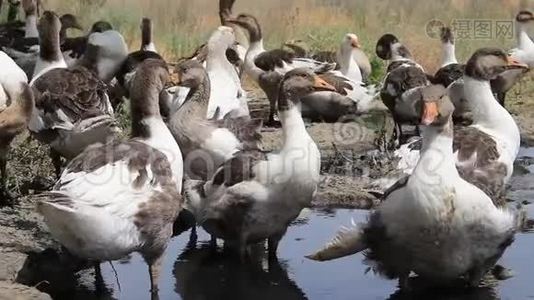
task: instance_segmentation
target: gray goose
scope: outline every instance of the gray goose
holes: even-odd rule
[[[61,157],[72,159],[93,143],[104,142],[113,137],[119,131],[113,116],[113,111],[107,93],[107,85],[97,76],[101,73],[103,78],[113,66],[112,60],[118,57],[104,58],[114,46],[107,48],[103,40],[99,43],[99,36],[92,36],[96,43],[88,47],[86,55],[77,66],[66,68],[59,48],[58,33],[56,32],[53,43],[42,50],[40,54],[52,67],[57,59],[63,62],[64,68],[52,68],[44,72],[38,78],[34,78],[31,83],[35,96],[35,107],[29,127],[31,133],[41,142],[50,145],[52,157],[57,174],[59,177],[61,166]],[[44,27],[59,23],[57,16],[51,12],[44,12],[42,21]],[[114,32],[99,34],[105,37]],[[116,61],[114,65],[120,65]]]
[[[153,294],[157,294],[164,252],[171,237],[173,223],[181,210],[182,204],[181,192],[182,164],[180,149],[173,139],[159,114],[158,102],[159,94],[164,88],[169,78],[166,64],[159,60],[146,60],[139,68],[132,85],[132,131],[130,140],[120,142],[118,141],[90,146],[69,164],[51,192],[39,195],[37,207],[53,237],[76,256],[94,261],[99,272],[99,262],[119,259],[133,252],[139,252],[147,263],[150,277],[150,287]]]
[[[498,208],[484,192],[461,178],[454,163],[452,114],[454,107],[448,98],[446,90],[440,86],[428,86],[421,89],[420,95],[423,106],[420,112],[419,121],[424,128],[421,157],[412,175],[389,191],[384,202],[371,214],[368,221],[348,229],[342,229],[333,240],[322,249],[307,257],[315,260],[324,261],[346,256],[364,251],[367,265],[377,273],[389,279],[398,279],[401,290],[409,290],[408,279],[412,272],[434,285],[448,285],[458,279],[464,279],[468,286],[477,287],[485,273],[492,268],[507,248],[512,244],[516,230],[515,214],[505,208]]]
[[[0,50],[0,177],[0,205],[6,204],[8,201],[14,199],[7,189],[7,157],[12,140],[19,134],[25,130],[29,122],[34,104],[34,99],[25,74],[15,63],[12,59]]]
[[[307,69],[295,69],[287,73],[281,83],[278,107],[284,135],[282,148],[276,152],[267,154],[258,150],[246,150],[238,152],[221,167],[209,181],[187,181],[184,186],[185,206],[194,214],[197,221],[213,238],[221,238],[229,245],[237,248],[242,260],[246,258],[248,245],[268,241],[269,259],[276,259],[278,244],[285,233],[289,224],[297,217],[303,208],[309,206],[316,190],[319,179],[320,163],[320,153],[315,143],[307,132],[299,108],[299,99],[315,90],[335,89]],[[287,167],[287,162],[291,162],[291,167]]]
[[[376,47],[376,55],[382,59],[389,61],[386,74],[380,94],[383,102],[392,114],[395,123],[394,146],[399,146],[403,144],[410,138],[410,134],[405,133],[401,125],[403,121],[403,113],[399,111],[398,106],[414,111],[415,107],[410,107],[411,103],[406,103],[410,95],[426,85],[430,84],[428,77],[424,70],[419,64],[415,62],[408,48],[399,41],[397,37],[392,34],[384,34],[378,41]],[[418,129],[415,134],[418,135]]]
[[[221,165],[241,150],[252,149],[259,149],[261,138],[259,131],[262,124],[261,120],[252,120],[248,117],[233,117],[227,116],[222,119],[206,119],[211,91],[210,79],[207,72],[199,62],[194,60],[181,62],[176,68],[176,78],[174,84],[191,89],[183,105],[170,116],[168,123],[170,129],[181,148],[186,162],[185,174],[191,179],[197,179],[208,180]]]
[[[476,51],[468,61],[463,79],[464,83],[464,93],[473,116],[473,125],[457,128],[454,132],[453,150],[455,155],[455,162],[459,173],[462,178],[484,191],[499,206],[505,205],[505,187],[513,172],[513,165],[520,149],[520,134],[518,126],[508,111],[499,104],[495,98],[491,89],[490,81],[503,72],[516,69],[523,70],[529,67],[515,61],[501,50],[492,48],[483,48]],[[399,167],[406,173],[411,174],[416,163],[419,159],[419,149],[416,147],[407,153],[397,153],[402,158]],[[417,100],[418,94],[414,94],[411,98],[411,107],[416,107],[415,113],[405,109],[404,119],[416,120],[422,104]]]

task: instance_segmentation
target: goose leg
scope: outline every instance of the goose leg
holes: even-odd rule
[[[277,251],[279,243],[283,235],[277,235],[268,238],[268,255],[269,261],[277,261]]]
[[[61,174],[62,165],[61,156],[56,150],[52,149],[50,149],[50,156],[54,167],[56,178],[60,178]]]
[[[163,260],[163,255],[160,255],[160,256],[154,259],[150,262],[148,263],[149,267],[150,282],[151,286],[151,290],[152,295],[157,295],[158,293],[158,283],[161,271],[162,264]]]
[[[14,198],[8,190],[7,183],[7,150],[1,150],[0,153],[0,205],[11,205]]]
[[[100,262],[95,262],[94,266],[95,278],[95,293],[99,296],[105,294],[105,283],[102,274],[100,264]]]

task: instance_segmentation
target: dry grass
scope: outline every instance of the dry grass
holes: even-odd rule
[[[279,46],[285,41],[293,39],[303,39],[314,49],[335,49],[344,34],[352,31],[359,35],[368,53],[373,54],[375,40],[385,32],[395,33],[411,48],[419,61],[431,70],[435,68],[439,59],[439,42],[428,37],[425,30],[427,22],[436,18],[448,24],[454,19],[511,20],[519,8],[534,4],[534,0],[448,0],[438,1],[416,0],[273,0],[269,1],[251,0],[236,0],[235,12],[250,12],[258,17],[264,29],[267,45],[271,47]],[[219,23],[217,12],[217,0],[45,0],[46,7],[62,13],[70,12],[80,16],[88,27],[92,22],[103,19],[111,21],[125,36],[132,50],[139,47],[139,21],[143,15],[150,17],[156,22],[156,42],[161,52],[170,59],[187,55],[199,44],[205,41],[209,34]],[[502,39],[459,41],[458,46],[459,59],[464,59],[477,48],[485,45],[492,46],[509,47],[514,40]]]

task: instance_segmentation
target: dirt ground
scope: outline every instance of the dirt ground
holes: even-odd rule
[[[15,141],[8,166],[12,176],[9,181],[12,191],[18,196],[18,204],[12,208],[6,207],[0,208],[0,299],[51,299],[48,295],[39,292],[35,287],[44,290],[51,283],[43,280],[38,274],[49,273],[55,270],[58,274],[54,278],[62,281],[69,280],[76,282],[73,278],[74,270],[66,279],[62,266],[77,267],[77,262],[60,257],[53,253],[41,252],[48,248],[59,250],[58,244],[51,240],[46,228],[35,210],[35,204],[31,196],[54,182],[54,178],[47,149],[33,141],[26,135],[22,135]],[[328,124],[322,123],[308,124],[308,130],[320,149],[322,156],[322,179],[318,193],[313,202],[314,207],[332,208],[336,207],[369,209],[377,203],[377,199],[368,192],[373,189],[372,182],[392,170],[394,166],[392,162],[377,154],[377,146],[383,133],[390,130],[392,123],[387,113],[377,112],[367,116],[354,117],[343,123]],[[522,130],[524,145],[534,146],[534,86],[533,77],[529,77],[513,92],[509,93],[508,106]],[[260,91],[252,88],[249,92],[251,114],[255,117],[267,118],[268,104]],[[265,150],[276,150],[281,142],[281,130],[276,128],[264,128],[262,133]],[[47,259],[53,267],[36,271],[34,261]],[[90,272],[83,275],[89,277],[94,276]]]

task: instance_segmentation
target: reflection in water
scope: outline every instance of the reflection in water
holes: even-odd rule
[[[227,252],[217,252],[208,244],[201,244],[198,249],[194,248],[186,249],[178,258],[174,265],[173,273],[176,279],[175,291],[185,300],[201,299],[307,299],[304,293],[289,277],[286,271],[287,267],[278,262],[270,263],[267,268],[263,268],[261,262],[242,264],[236,256]]]
[[[410,282],[412,290],[408,292],[404,291],[397,291],[387,299],[390,300],[405,300],[422,299],[445,300],[496,300],[501,299],[496,291],[495,287],[483,285],[476,288],[465,288],[461,287],[463,282],[459,281],[458,286],[447,288],[426,288],[424,282],[414,277]],[[496,285],[496,282],[492,283]]]

